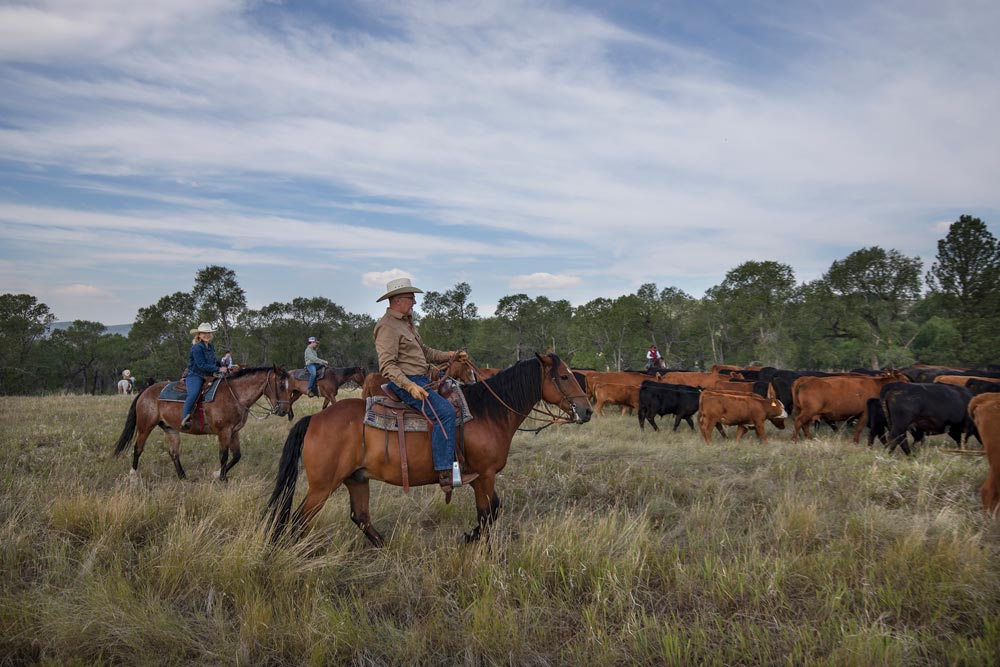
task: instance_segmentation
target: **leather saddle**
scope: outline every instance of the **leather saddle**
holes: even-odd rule
[[[380,386],[382,394],[366,398],[364,426],[379,429],[385,431],[385,455],[387,461],[389,454],[389,433],[394,430],[398,436],[404,493],[408,493],[409,488],[406,432],[427,432],[434,428],[439,428],[436,422],[427,417],[420,411],[402,402],[387,383]],[[465,466],[463,428],[464,423],[473,419],[462,391],[455,391],[454,380],[446,379],[438,386],[433,388],[452,405],[456,412],[456,430],[455,455],[462,468]],[[446,501],[450,499],[450,491],[446,496]]]
[[[309,381],[310,377],[308,369],[304,368],[299,369],[295,369],[289,372],[293,379],[300,380]],[[317,382],[324,377],[327,371],[328,367],[320,364],[317,369]]]
[[[184,402],[187,397],[186,381],[183,377],[181,380],[170,382],[164,386],[157,398],[162,401],[175,401]],[[215,397],[216,391],[221,382],[221,378],[217,378],[204,382],[200,393],[196,401],[196,405],[205,402],[211,402]]]

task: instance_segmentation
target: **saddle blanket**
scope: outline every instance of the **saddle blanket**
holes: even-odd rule
[[[303,380],[308,381],[310,378],[308,370],[309,369],[304,368],[300,369],[294,369],[289,372],[292,378],[298,380]],[[328,367],[320,365],[317,369],[317,381],[325,376]]]
[[[165,401],[184,402],[187,398],[186,385],[183,380],[169,382],[162,390],[158,396],[158,400]],[[211,402],[214,398],[222,378],[215,378],[207,392],[204,392],[199,400],[203,402]]]
[[[383,407],[388,403],[393,403],[387,396],[371,396],[366,399],[366,404],[364,424],[381,430],[398,431],[397,419],[395,413],[389,408]],[[430,424],[422,414],[408,407],[407,411],[403,413],[404,421],[404,432],[428,432]],[[459,423],[463,424],[473,419],[463,392],[456,387],[449,396],[449,400],[458,410],[457,414],[461,416]]]

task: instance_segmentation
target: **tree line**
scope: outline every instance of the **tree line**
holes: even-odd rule
[[[963,214],[937,244],[937,257],[925,274],[922,259],[877,246],[862,248],[833,263],[820,279],[798,284],[791,266],[775,261],[748,261],[728,271],[722,281],[697,299],[678,288],[644,284],[634,293],[612,298],[597,298],[574,308],[568,301],[514,294],[501,298],[492,317],[480,317],[469,284],[462,281],[447,291],[424,293],[420,306],[420,329],[426,344],[444,349],[465,348],[480,366],[503,367],[550,348],[578,368],[618,369],[643,368],[647,346],[655,343],[670,368],[705,369],[716,363],[759,363],[785,368],[847,369],[859,366],[877,368],[924,363],[979,366],[995,362],[1000,316],[1000,244],[981,219]],[[126,367],[138,378],[178,378],[186,366],[191,340],[189,329],[203,321],[217,323],[216,349],[230,349],[239,364],[300,367],[307,335],[320,337],[323,357],[336,366],[362,365],[373,371],[377,365],[372,338],[375,321],[370,315],[351,313],[325,297],[301,297],[251,310],[233,269],[210,265],[197,272],[192,290],[170,294],[139,310],[128,337],[108,333],[100,322],[76,320],[67,329],[51,330],[56,315],[29,294],[0,294],[0,395],[59,391],[110,392]]]

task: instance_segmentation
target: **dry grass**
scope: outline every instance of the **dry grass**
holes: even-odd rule
[[[189,481],[177,482],[162,434],[152,436],[142,460],[142,484],[127,483],[128,457],[110,457],[129,404],[115,397],[0,398],[0,664],[82,665],[157,664],[253,665],[418,664],[986,665],[1000,662],[1000,525],[979,512],[977,489],[985,475],[983,460],[942,454],[934,440],[911,457],[889,456],[831,436],[793,445],[785,432],[771,432],[769,444],[715,440],[706,446],[691,431],[640,433],[633,418],[612,417],[518,436],[498,486],[505,508],[489,542],[463,547],[458,538],[476,522],[471,493],[462,491],[449,507],[434,489],[402,490],[373,483],[373,519],[390,542],[384,550],[372,550],[347,517],[346,491],[335,493],[308,540],[292,547],[269,548],[259,521],[289,423],[275,418],[249,424],[243,433],[244,456],[226,485],[210,481],[218,459],[214,438],[184,438],[182,448]],[[319,406],[306,398],[295,406],[301,415]]]

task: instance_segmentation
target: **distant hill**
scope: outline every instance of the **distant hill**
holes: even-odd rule
[[[105,330],[108,335],[119,334],[127,338],[133,324],[128,323],[126,324],[106,325]],[[50,325],[51,329],[67,329],[72,323],[72,321],[61,321],[59,322],[55,322]]]

